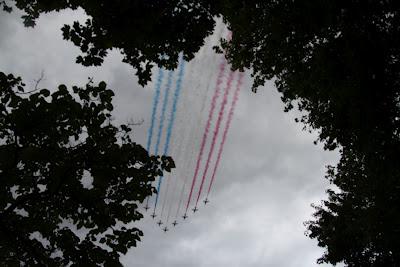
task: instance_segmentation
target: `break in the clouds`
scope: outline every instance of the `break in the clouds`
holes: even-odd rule
[[[302,125],[294,123],[295,112],[284,113],[280,96],[270,82],[256,94],[250,91],[251,80],[247,74],[239,99],[209,204],[205,208],[202,204],[198,213],[192,214],[187,222],[182,222],[165,235],[148,215],[136,225],[144,231],[144,237],[137,247],[130,250],[122,259],[125,266],[274,266],[302,267],[316,266],[316,260],[323,252],[314,241],[305,236],[303,222],[310,219],[313,211],[309,204],[318,202],[325,197],[325,191],[329,184],[323,179],[326,165],[337,162],[337,153],[323,151],[322,147],[312,144],[317,135],[302,131]],[[80,10],[46,14],[39,19],[36,28],[24,28],[18,13],[9,14],[2,12],[0,18],[1,48],[0,70],[22,76],[28,86],[32,86],[43,69],[45,78],[41,85],[50,89],[61,83],[68,85],[84,85],[90,76],[97,82],[103,80],[115,91],[114,106],[114,117],[119,122],[144,121],[142,125],[134,127],[134,140],[143,145],[146,141],[154,89],[153,82],[145,88],[140,87],[131,67],[121,62],[122,56],[116,51],[112,51],[102,67],[85,68],[74,63],[79,50],[70,43],[62,40],[60,28],[65,23],[84,19],[85,15]],[[176,160],[177,168],[167,179],[182,179],[193,174],[193,167],[216,77],[216,71],[221,58],[210,49],[219,36],[215,35],[209,38],[206,45],[186,67],[182,93],[171,143],[171,154]]]

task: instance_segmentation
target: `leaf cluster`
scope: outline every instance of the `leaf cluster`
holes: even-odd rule
[[[113,126],[111,118],[113,92],[101,81],[97,86],[90,82],[84,87],[73,86],[71,93],[63,84],[52,92],[46,89],[24,94],[24,85],[20,78],[0,73],[0,263],[10,266],[18,266],[22,264],[30,266],[120,266],[119,257],[138,242],[143,233],[131,224],[144,216],[138,211],[138,204],[154,191],[151,182],[165,170],[175,167],[170,157],[149,156],[146,150],[131,140],[130,134],[132,129],[127,125]]]
[[[317,239],[319,246],[327,248],[324,254],[317,262],[321,263],[330,263],[334,264],[343,262],[348,266],[396,266],[400,261],[400,242],[399,238],[400,230],[400,171],[398,167],[398,158],[399,144],[393,145],[384,152],[380,151],[375,156],[369,155],[360,155],[356,152],[343,149],[340,161],[336,167],[329,166],[326,177],[340,190],[327,189],[328,199],[323,201],[321,205],[312,205],[315,209],[314,219],[306,222],[308,236]]]
[[[273,1],[235,0],[170,0],[100,1],[88,0],[78,1],[14,0],[17,7],[25,11],[24,19],[26,26],[32,26],[41,13],[61,10],[82,8],[90,18],[83,24],[77,22],[63,27],[63,36],[82,50],[76,61],[86,66],[102,64],[107,52],[116,47],[124,56],[123,60],[135,68],[141,85],[149,81],[153,64],[170,69],[176,68],[179,53],[183,52],[185,59],[190,60],[203,44],[205,39],[213,30],[215,17],[221,15],[232,33],[231,41],[223,40],[216,50],[224,53],[234,69],[252,69],[254,91],[269,79],[274,79],[287,111],[296,107],[304,114],[296,120],[305,124],[305,129],[319,131],[318,141],[328,150],[339,149],[342,158],[336,167],[328,167],[327,177],[339,190],[328,190],[328,199],[316,208],[314,221],[307,222],[310,237],[315,238],[326,251],[319,261],[334,263],[343,261],[350,266],[392,266],[400,261],[398,240],[400,240],[399,204],[400,186],[398,159],[400,147],[400,2],[396,0],[347,0],[327,1],[277,0]],[[4,100],[12,106],[19,102],[10,96]],[[38,97],[31,101],[41,102],[43,97]]]
[[[322,142],[327,150],[339,149],[341,156],[339,164],[335,167],[328,167],[327,178],[337,187],[338,191],[328,190],[328,199],[320,206],[316,206],[315,221],[307,222],[309,237],[318,239],[319,245],[328,249],[318,262],[337,263],[343,261],[349,266],[394,266],[400,262],[400,219],[400,180],[398,160],[400,153],[400,8],[399,1],[363,1],[359,0],[343,1],[241,1],[224,1],[221,13],[233,34],[230,42],[222,42],[219,50],[225,50],[229,60],[235,69],[250,68],[253,72],[254,82],[253,87],[254,91],[268,79],[274,79],[287,111],[296,107],[304,114],[296,120],[305,124],[305,129],[320,131],[317,142]]]
[[[204,45],[204,38],[211,34],[215,24],[213,16],[218,12],[214,1],[208,0],[195,1],[191,0],[174,0],[170,1],[150,0],[127,0],[119,1],[95,0],[69,1],[59,0],[55,1],[39,0],[35,1],[21,0],[14,0],[16,6],[25,12],[23,18],[26,26],[34,26],[37,18],[43,13],[68,9],[82,8],[89,17],[84,24],[76,21],[71,25],[65,25],[62,29],[64,39],[72,42],[81,49],[82,54],[77,57],[77,63],[87,66],[100,66],[110,49],[117,49],[123,54],[123,61],[134,67],[141,85],[145,85],[151,78],[151,70],[154,65],[168,69],[177,68],[179,53],[183,53],[185,60],[193,59],[195,53]]]

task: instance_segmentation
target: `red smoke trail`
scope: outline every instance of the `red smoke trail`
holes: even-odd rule
[[[223,134],[218,153],[216,162],[214,167],[207,194],[207,199],[209,195],[215,178],[216,172],[220,162],[224,146],[226,140],[227,134],[229,130],[232,119],[233,118],[234,110],[238,100],[239,94],[243,81],[244,73],[240,71],[237,84],[231,106],[229,111],[227,120]]]
[[[232,80],[233,82],[235,72],[230,71],[226,87],[224,93],[223,100],[219,111],[218,118],[216,124],[212,141],[208,155],[204,171],[203,172],[202,178],[195,206],[197,206],[198,202],[200,198],[204,183],[208,171],[211,158],[213,154],[218,135],[223,117],[225,109],[225,107],[228,101],[228,97],[232,84]]]
[[[186,214],[191,201],[191,199],[194,187],[197,177],[200,165],[201,160],[203,155],[207,137],[208,135],[211,122],[214,112],[216,105],[217,100],[219,96],[221,90],[220,86],[222,82],[223,76],[226,66],[226,62],[225,58],[223,58],[221,63],[220,63],[218,76],[217,78],[217,82],[214,94],[212,100],[210,109],[204,133],[202,139],[199,152],[193,177],[190,191],[186,206],[185,214]]]

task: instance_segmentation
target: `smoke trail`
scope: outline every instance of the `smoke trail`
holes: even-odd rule
[[[174,96],[172,109],[170,117],[169,124],[167,130],[166,142],[164,148],[164,155],[168,155],[167,154],[169,150],[169,146],[173,127],[176,115],[177,108],[177,104],[179,99],[180,91],[181,93],[182,82],[184,74],[185,62],[182,56],[181,55],[180,62],[180,67],[177,80],[176,83],[176,89],[174,93]]]
[[[175,216],[175,221],[178,217],[178,215],[182,205],[185,189],[189,179],[188,180],[189,176],[187,175],[185,175],[184,181],[181,190],[179,200]],[[194,158],[195,154],[195,150],[194,152],[193,148],[190,154],[190,159]],[[188,168],[189,163],[186,163],[185,166],[185,168]],[[193,130],[195,130],[193,127],[192,134],[193,136]]]
[[[158,72],[157,83],[156,81],[155,89],[155,93],[153,99],[152,109],[152,113],[150,125],[148,132],[147,149],[148,152],[150,152],[151,143],[152,139],[154,126],[158,103],[159,101],[160,91],[163,78],[163,69],[160,68]]]
[[[148,132],[147,146],[147,150],[150,155],[151,142],[153,136],[153,132],[155,121],[160,94],[161,87],[163,78],[163,69],[159,67],[157,79],[155,86],[155,91],[153,99],[152,110],[152,112],[150,124]],[[148,207],[150,197],[148,196],[147,195],[146,206],[146,210]]]
[[[155,148],[155,155],[158,155],[159,145],[160,147],[161,138],[164,126],[165,117],[167,105],[168,105],[169,93],[171,87],[173,75],[173,73],[172,71],[168,71],[167,85],[166,85],[164,98],[163,100],[160,118],[159,125]],[[159,194],[160,192],[158,191],[157,193]]]
[[[193,142],[193,138],[197,138],[198,133],[203,134],[198,131],[202,128],[197,121],[195,127],[191,127],[190,131],[184,135],[185,142],[181,143],[184,145],[183,155],[185,156],[184,163],[179,170],[185,170],[184,178],[183,183],[179,184],[176,182],[172,192],[181,192],[177,195],[178,205],[174,208],[171,203],[169,208],[167,218],[167,222],[170,215],[174,217],[174,221],[177,221],[179,213],[181,212],[183,201],[185,197],[187,189],[187,185],[189,182],[190,175],[187,175],[187,171],[189,170],[193,159],[195,165],[195,156],[197,156],[197,151],[192,148]],[[211,68],[205,69],[201,69],[206,73],[208,78],[206,84],[206,90],[202,95],[200,114],[202,114],[206,109],[206,103],[209,103],[208,99],[209,100],[208,96],[210,92],[213,93],[215,89],[215,81],[211,78],[216,71]],[[212,55],[212,65],[217,65],[221,59]],[[216,27],[220,30],[213,35],[218,36],[222,36],[224,27]],[[210,49],[215,45],[211,42],[205,45]],[[174,210],[174,215],[172,215],[172,210]],[[210,56],[212,54],[207,54]],[[200,85],[203,86],[203,83]],[[180,190],[178,191],[179,186]],[[187,115],[191,116],[190,114]]]
[[[168,103],[169,93],[171,86],[173,74],[172,70],[168,72],[167,84],[165,90],[165,95],[163,101],[161,113],[160,118],[159,126],[156,143],[155,150],[155,155],[158,155],[159,146],[161,141],[161,136],[163,131],[165,116],[166,110]]]
[[[242,85],[244,74],[243,72],[240,72],[237,84],[231,106],[229,111],[227,120],[223,134],[219,149],[217,156],[217,158],[213,171],[211,180],[208,188],[207,197],[207,199],[209,195],[215,178],[216,172],[218,168],[223,150],[224,146],[230,126],[233,116],[235,107],[237,103],[239,95],[240,90]]]
[[[219,73],[217,78],[217,82],[214,94],[213,96],[205,129],[202,139],[199,152],[193,177],[190,191],[186,206],[185,214],[186,214],[191,201],[191,199],[194,187],[197,177],[200,165],[201,160],[204,152],[205,145],[209,130],[211,122],[214,112],[216,106],[216,102],[220,93],[220,86],[222,82],[223,76],[226,66],[226,61],[224,57],[221,62],[219,68]]]
[[[203,172],[202,178],[195,206],[197,206],[198,202],[200,198],[204,183],[208,171],[211,158],[213,154],[218,135],[223,117],[225,109],[225,107],[228,101],[228,97],[231,87],[235,72],[230,71],[227,82],[226,89],[225,87],[223,99],[219,112],[217,121],[212,139],[212,141],[208,155],[204,171]]]
[[[166,203],[168,195],[170,184],[171,176],[168,180],[167,178],[167,186],[165,192],[164,200],[162,206],[161,212],[160,214],[160,218],[162,218],[164,213]]]
[[[177,107],[177,105],[182,85],[182,82],[184,74],[185,62],[182,56],[180,58],[180,62],[179,71],[176,83],[176,86],[174,94],[173,104],[172,109],[170,115],[169,123],[167,128],[167,132],[166,139],[164,147],[164,155],[167,155],[169,149],[169,145],[172,133],[172,131],[176,115]],[[163,176],[160,176],[157,188],[157,192],[154,208],[154,213],[155,211],[157,206],[159,195],[160,190],[163,178]]]

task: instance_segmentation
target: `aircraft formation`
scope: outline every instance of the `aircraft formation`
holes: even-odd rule
[[[195,93],[192,89],[194,83],[190,80],[197,75],[181,55],[178,68],[174,71],[159,69],[155,80],[150,123],[148,130],[147,149],[151,154],[159,155],[160,151],[162,155],[171,155],[176,163],[178,173],[173,172],[165,177],[161,176],[156,182],[157,193],[152,197],[148,197],[143,208],[147,211],[152,210],[150,215],[153,219],[158,218],[156,223],[165,233],[169,231],[169,226],[177,227],[179,218],[186,222],[189,217],[189,207],[194,214],[198,212],[200,199],[206,206],[210,201],[210,196],[221,160],[225,144],[244,79],[244,72],[232,71],[223,54],[216,57],[215,55],[209,55],[216,68],[212,69],[208,66],[202,67],[208,77],[199,82]],[[179,128],[175,122],[185,118],[195,124],[191,127],[184,124]],[[201,107],[200,112],[189,111],[196,104]],[[203,95],[200,99],[194,97],[203,91]]]

